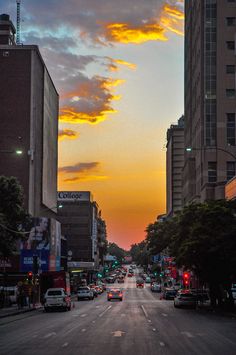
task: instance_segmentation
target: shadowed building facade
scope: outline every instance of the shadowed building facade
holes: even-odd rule
[[[231,0],[185,0],[185,148],[189,148],[189,152],[185,152],[185,163],[183,173],[183,198],[184,204],[194,201],[204,201],[208,199],[219,199],[224,198],[224,187],[226,182],[235,175],[236,138],[235,133],[235,116],[236,106],[235,73],[236,62],[235,49],[236,19],[236,2]]]

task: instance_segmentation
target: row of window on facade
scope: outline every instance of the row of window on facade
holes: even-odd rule
[[[208,181],[209,183],[213,183],[217,182],[217,163],[215,162],[208,162]],[[236,166],[235,162],[229,161],[227,162],[226,163],[226,177],[227,181],[234,177],[235,175],[235,166]]]

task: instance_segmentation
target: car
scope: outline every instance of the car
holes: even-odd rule
[[[179,290],[174,298],[174,307],[189,307],[196,308],[197,300],[196,295],[189,290]]]
[[[109,290],[107,294],[107,300],[110,301],[113,299],[117,299],[121,301],[123,300],[123,294],[122,289],[118,288],[113,288]]]
[[[139,288],[143,288],[144,286],[144,281],[141,279],[137,279],[136,282],[136,287]]]
[[[174,300],[175,297],[177,293],[177,290],[170,288],[166,288],[163,293],[163,298],[167,300]]]
[[[96,285],[95,288],[98,294],[102,294],[103,293],[103,289],[102,286],[98,285]]]
[[[124,277],[123,276],[119,276],[117,280],[118,283],[124,283]]]
[[[148,275],[145,279],[145,283],[150,284],[151,283],[151,279]]]
[[[71,311],[71,300],[70,295],[67,294],[63,288],[49,288],[46,292],[44,298],[44,308],[47,313],[49,310],[61,308],[60,309]]]
[[[0,292],[3,292],[6,298],[6,303],[10,305],[18,303],[17,302],[17,298],[18,290],[17,286],[9,286],[5,287],[0,287]]]
[[[133,277],[133,273],[130,273],[129,271],[128,276],[129,277]]]
[[[77,291],[77,297],[79,302],[82,299],[86,299],[93,300],[94,298],[94,292],[89,288],[91,287],[86,286],[83,286],[79,287]]]
[[[89,286],[91,290],[93,293],[94,297],[98,297],[98,293],[95,287],[97,285],[91,284]]]
[[[150,287],[152,292],[161,292],[161,285],[159,283],[155,282],[154,281],[151,285],[151,287]]]
[[[210,299],[209,296],[208,291],[204,289],[190,289],[191,293],[193,293],[196,298],[196,300],[202,303],[208,301]]]
[[[107,283],[115,283],[115,278],[110,276],[111,277],[108,277],[105,279]]]

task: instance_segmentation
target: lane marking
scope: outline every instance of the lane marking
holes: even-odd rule
[[[81,332],[85,332],[86,330],[87,329],[82,329]]]
[[[79,317],[83,317],[82,318],[87,316],[87,314],[83,314]]]
[[[111,333],[112,335],[113,333],[113,337],[121,337],[124,333],[125,335],[125,332],[118,330]]]
[[[94,308],[99,308],[101,306],[99,305],[98,305]]]
[[[95,319],[94,321],[93,319],[92,323],[96,323]]]
[[[142,304],[141,307],[146,318],[148,318],[148,315],[146,310]]]
[[[165,343],[163,342],[159,342],[160,346],[164,347],[165,345]]]
[[[63,348],[68,346],[68,342],[67,342],[62,345]]]
[[[156,331],[156,328],[151,329],[154,331]]]
[[[167,317],[168,315],[164,313],[162,313],[162,316]]]
[[[185,335],[189,338],[194,338],[194,334],[193,336],[190,332],[186,331],[182,331],[181,334]]]
[[[150,324],[152,322],[149,318],[148,321]]]
[[[102,317],[108,310],[112,308],[112,306],[108,306],[100,315],[99,313],[99,317]]]
[[[54,332],[50,333],[49,333],[44,336],[44,338],[48,338],[52,336],[55,336],[57,334]]]

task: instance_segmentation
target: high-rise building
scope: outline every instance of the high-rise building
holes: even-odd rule
[[[166,185],[167,197],[166,201],[167,203],[166,210],[167,218],[171,216],[182,208],[182,172],[184,164],[184,118],[183,116],[179,119],[177,124],[172,124],[167,132],[167,142],[166,149],[167,147],[166,156]]]
[[[185,0],[185,7],[185,137],[185,161],[183,179],[183,198],[184,204],[194,201],[204,201],[208,199],[219,199],[224,198],[224,187],[226,182],[235,175],[236,153],[235,116],[236,108],[235,73],[236,64],[235,45],[236,23],[236,0]]]
[[[55,211],[57,204],[57,150],[58,128],[58,112],[59,98],[37,45],[15,45],[15,28],[8,15],[2,14],[0,18],[0,130],[0,175],[17,177],[24,190],[24,200],[27,211],[33,216],[47,215],[48,210]],[[21,151],[21,155],[15,154],[16,150]]]

